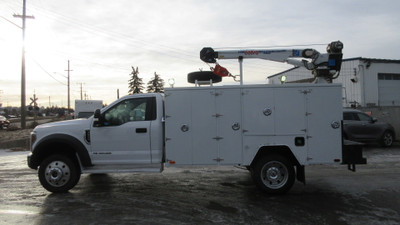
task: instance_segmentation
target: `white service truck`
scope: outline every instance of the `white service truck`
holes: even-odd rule
[[[98,109],[102,108],[103,106],[102,100],[75,100],[75,105],[74,118],[88,118],[93,115],[95,110]]]
[[[342,139],[342,89],[340,84],[325,83],[310,84],[254,85],[215,86],[184,88],[166,88],[165,94],[153,93],[129,95],[119,99],[105,108],[96,110],[95,115],[85,120],[72,120],[41,125],[35,128],[31,134],[31,152],[28,156],[28,164],[31,169],[38,169],[39,179],[44,188],[52,192],[66,192],[76,185],[82,173],[149,172],[162,172],[165,166],[220,165],[240,166],[249,170],[256,185],[268,193],[285,193],[291,188],[296,178],[305,184],[305,166],[313,164],[347,164],[351,170],[355,170],[355,164],[365,164],[366,160],[362,156],[362,148],[358,145],[346,145]],[[190,80],[196,76],[195,83],[212,82],[215,75],[211,72],[197,72],[191,74]],[[332,76],[334,68],[342,60],[335,56],[336,63],[320,64],[314,68],[329,69],[328,73],[321,73],[323,81]],[[219,58],[224,52],[215,52],[207,48],[207,57],[202,56],[203,61],[213,61],[206,57]],[[294,50],[295,57],[304,57],[305,52]],[[244,53],[237,51],[241,60]]]

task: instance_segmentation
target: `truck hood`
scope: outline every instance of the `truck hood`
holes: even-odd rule
[[[33,132],[40,133],[75,133],[76,131],[80,131],[91,128],[90,127],[90,126],[92,119],[74,119],[76,120],[71,120],[55,122],[43,124],[36,127],[33,131]]]

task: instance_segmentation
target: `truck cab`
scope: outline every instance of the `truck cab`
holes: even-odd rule
[[[164,145],[163,140],[163,112],[164,106],[162,94],[138,94],[125,96],[104,108],[96,110],[95,114],[87,119],[65,121],[46,124],[36,127],[31,134],[31,152],[28,156],[28,164],[31,169],[39,169],[39,180],[46,189],[53,192],[64,192],[75,186],[79,179],[81,173],[135,172],[161,172],[163,168]]]

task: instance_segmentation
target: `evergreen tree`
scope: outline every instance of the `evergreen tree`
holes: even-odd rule
[[[142,80],[143,79],[138,77],[139,73],[138,68],[137,66],[136,69],[132,66],[132,70],[133,70],[130,75],[131,77],[129,81],[128,80],[129,89],[128,93],[131,94],[142,93],[142,91],[144,88],[144,84]]]
[[[155,71],[153,79],[148,82],[147,85],[147,92],[150,93],[164,93],[164,86],[165,82]]]

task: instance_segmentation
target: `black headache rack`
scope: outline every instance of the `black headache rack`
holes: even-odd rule
[[[367,164],[367,160],[363,156],[362,152],[364,144],[357,142],[347,140],[343,139],[342,142],[342,164],[346,164],[348,165],[348,169],[354,172],[356,171],[356,164]]]

